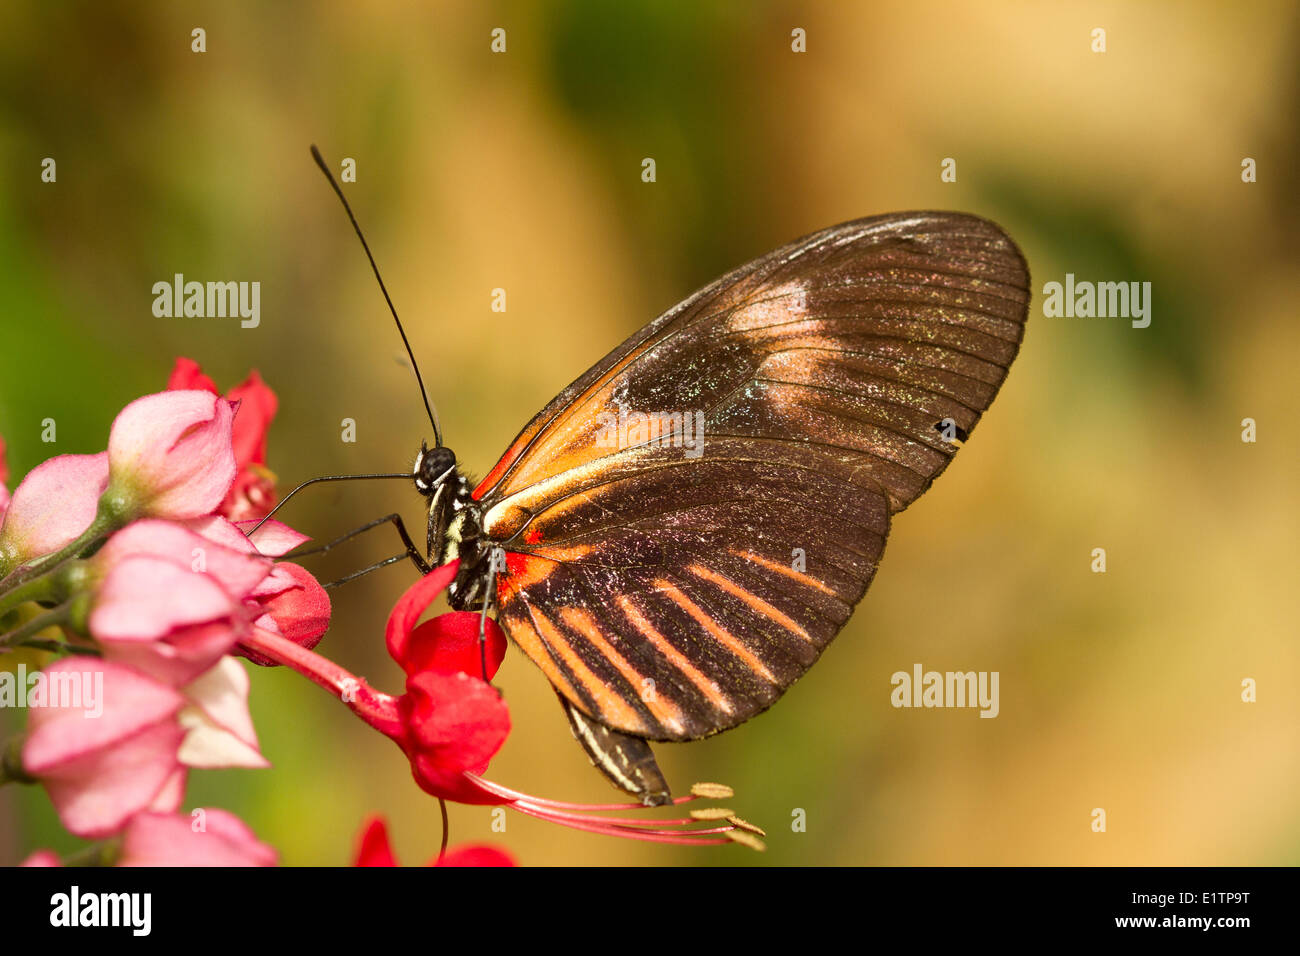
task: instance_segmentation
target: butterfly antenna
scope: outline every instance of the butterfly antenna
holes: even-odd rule
[[[439,424],[436,413],[430,401],[423,379],[406,334],[367,242],[346,198],[316,146],[311,145],[311,154],[341,202],[369,260],[371,266],[395,322],[415,374],[429,419],[433,429],[436,447],[441,447],[443,443]]]

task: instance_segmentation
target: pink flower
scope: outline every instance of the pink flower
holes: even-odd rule
[[[232,437],[237,473],[229,492],[216,510],[220,514],[233,520],[260,519],[276,504],[275,477],[266,467],[267,432],[278,408],[277,397],[254,369],[245,381],[228,392],[225,398],[237,404]],[[194,389],[220,394],[214,382],[201,372],[199,365],[191,359],[178,358],[167,385],[169,390]]]
[[[260,600],[260,606],[263,612],[254,622],[254,627],[282,636],[307,649],[315,648],[330,625],[331,607],[327,592],[307,570],[291,562],[279,562],[275,568],[275,574],[285,576],[293,582],[289,586]],[[276,662],[262,655],[240,650],[251,662],[264,666],[275,666]]]
[[[395,867],[399,865],[391,849],[384,818],[377,815],[368,820],[359,839],[354,865],[358,867]],[[470,844],[451,849],[430,861],[429,866],[480,867],[516,867],[514,859],[504,850],[481,844]]]
[[[204,391],[187,390],[158,393],[135,400],[123,409],[112,425],[108,447],[110,482],[106,497],[107,509],[120,520],[145,516],[179,519],[203,517],[218,508],[230,489],[237,469],[231,443],[234,411],[228,401]]]
[[[107,454],[63,455],[47,460],[31,470],[15,490],[5,511],[0,529],[0,575],[35,558],[58,551],[78,538],[95,519],[99,499],[107,484],[109,471]]]
[[[219,809],[195,810],[189,817],[171,813],[141,813],[132,819],[124,832],[121,852],[117,865],[125,867],[146,866],[201,866],[216,867],[239,866],[274,866],[277,861],[277,853],[273,848],[259,841],[250,829],[234,815]]]
[[[151,807],[173,810],[180,797],[173,780],[184,772],[177,754],[185,733],[176,718],[186,701],[180,693],[129,668],[82,655],[57,662],[43,671],[48,696],[62,698],[32,702],[22,757],[23,772],[43,783],[66,829],[79,836],[96,839],[116,832],[135,814]],[[78,701],[71,696],[74,687],[82,695]],[[61,686],[67,693],[55,693]]]
[[[185,766],[195,768],[265,768],[271,765],[261,753],[248,706],[250,681],[247,670],[236,658],[227,656],[182,689],[188,705],[177,716],[186,734],[179,751],[179,758]]]
[[[307,570],[290,562],[277,562],[245,603],[254,627],[275,635],[283,636],[306,648],[314,648],[329,627],[331,607],[327,592]],[[249,538],[234,524],[218,516],[189,523],[192,528],[212,540],[232,548],[269,555],[281,555],[309,539],[276,520],[266,521]],[[263,655],[241,649],[237,651],[259,665],[274,666],[276,662]],[[242,523],[251,527],[256,521]]]
[[[195,678],[223,655],[235,650],[235,642],[255,628],[286,637],[305,647],[314,647],[329,626],[331,610],[327,593],[308,571],[290,562],[277,562],[255,550],[254,541],[273,551],[287,550],[307,539],[278,522],[267,522],[252,541],[225,518],[213,516],[182,524],[154,519],[138,520],[115,534],[92,560],[99,582],[88,619],[89,632],[99,641],[107,658],[126,662],[177,687]],[[256,663],[273,664],[269,659],[249,654]]]
[[[99,578],[87,624],[108,659],[122,661],[176,687],[189,682],[217,662],[251,626],[252,617],[245,605],[272,571],[272,560],[252,552],[229,548],[177,523],[145,518],[115,533],[91,561]]]
[[[247,705],[249,682],[246,669],[233,658],[225,657],[203,675],[178,690],[122,664],[79,655],[58,662],[43,671],[44,699],[33,700],[21,760],[23,773],[44,784],[66,829],[82,837],[101,837],[117,832],[131,816],[148,809],[170,812],[180,805],[188,768],[269,767],[260,752]]]
[[[20,865],[23,867],[59,867],[63,864],[57,854],[50,850],[38,850],[26,858]]]

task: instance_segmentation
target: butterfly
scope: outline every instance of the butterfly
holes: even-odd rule
[[[732,728],[770,707],[810,668],[844,624],[876,574],[893,516],[913,502],[946,467],[997,393],[1021,344],[1030,299],[1028,266],[1016,244],[992,221],[953,212],[906,212],[848,221],[794,241],[722,276],[629,337],[561,392],[524,428],[484,479],[472,485],[447,446],[423,447],[414,467],[415,488],[428,499],[427,555],[431,564],[461,561],[448,595],[453,609],[494,609],[499,625],[555,688],[577,738],[595,765],[617,786],[654,806],[671,798],[649,742],[697,740]]]

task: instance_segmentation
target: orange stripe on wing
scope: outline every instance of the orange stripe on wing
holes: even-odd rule
[[[716,708],[725,714],[730,715],[735,711],[731,701],[724,695],[716,682],[708,678],[692,664],[690,660],[657,631],[641,611],[627,595],[619,595],[617,599],[619,606],[632,624],[650,643],[659,652],[694,684]]]
[[[729,579],[700,565],[696,564],[688,566],[687,570],[704,580],[709,581],[724,591],[740,599],[754,610],[807,641],[812,642],[811,636],[798,623],[775,607]]]
[[[736,549],[731,549],[732,554],[750,561],[775,572],[782,574],[800,583],[834,597],[838,597],[837,593],[821,581],[817,579],[778,562],[773,561],[757,554]]]
[[[546,475],[555,475],[575,467],[595,457],[591,442],[583,441],[583,433],[594,429],[591,423],[599,411],[610,407],[612,394],[611,381],[616,377],[648,347],[648,341],[631,350],[580,394],[572,397],[552,418],[528,428],[515,439],[510,448],[472,493],[474,500],[482,500],[517,464],[520,468],[501,488],[502,495],[506,495],[535,483]],[[575,422],[573,417],[594,398],[601,398],[595,408],[584,411],[582,417]]]
[[[650,731],[641,715],[625,701],[614,693],[588,666],[574,650],[558,627],[537,608],[530,605],[530,610],[542,639],[549,648],[557,652],[570,672],[584,686],[599,712],[598,718],[617,729],[631,733],[645,733]],[[570,698],[577,704],[578,697]]]
[[[779,683],[762,661],[740,641],[723,628],[679,589],[666,580],[655,580],[654,586],[664,592],[676,603],[696,620],[711,636],[748,665],[750,669],[764,679],[773,684]]]
[[[560,609],[560,616],[567,625],[577,631],[595,646],[597,650],[615,666],[633,688],[641,688],[640,700],[661,723],[676,734],[682,734],[685,730],[680,709],[673,703],[662,698],[651,680],[651,696],[648,700],[644,692],[646,676],[629,663],[601,634],[599,626],[590,613],[580,608],[568,607]]]
[[[544,547],[538,550],[541,555],[550,560],[562,563],[577,561],[591,553],[596,548],[591,545],[574,545],[567,547]]]
[[[559,690],[569,699],[575,702],[580,699],[569,681],[555,663],[534,626],[527,619],[511,614],[504,615],[501,621],[510,637],[516,644],[541,670],[550,683]]]

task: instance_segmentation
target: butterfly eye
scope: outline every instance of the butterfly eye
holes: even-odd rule
[[[416,487],[423,492],[429,492],[455,468],[456,457],[453,451],[448,448],[440,446],[432,449],[423,450],[419,459],[415,474]]]

